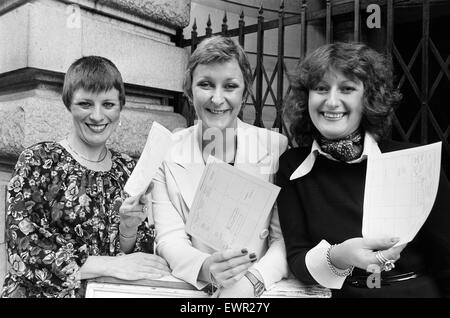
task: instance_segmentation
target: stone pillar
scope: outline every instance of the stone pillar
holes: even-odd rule
[[[60,140],[68,134],[71,128],[71,116],[62,103],[61,96],[64,73],[75,59],[88,55],[100,55],[112,60],[121,72],[125,83],[127,102],[121,116],[121,125],[113,135],[109,143],[110,147],[138,158],[152,123],[155,120],[170,129],[186,126],[186,121],[181,115],[174,112],[178,98],[182,91],[182,81],[188,55],[184,49],[175,45],[177,32],[189,24],[190,0],[1,0],[0,5],[0,288],[3,283],[5,257],[4,231],[5,209],[5,186],[9,179],[14,164],[23,149],[37,142],[47,140]]]
[[[9,180],[10,173],[6,172],[0,170],[0,288],[2,287],[6,270],[7,264],[6,248],[5,237],[5,213],[4,209],[6,200],[6,185]]]

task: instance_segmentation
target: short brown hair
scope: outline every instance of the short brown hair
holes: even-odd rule
[[[195,68],[200,64],[206,65],[210,64],[227,62],[235,58],[242,72],[245,85],[243,97],[244,102],[249,95],[251,94],[253,79],[251,67],[247,57],[242,47],[230,38],[221,36],[212,36],[214,37],[207,38],[200,43],[189,59],[184,78],[183,86],[184,94],[192,101],[192,78]]]
[[[77,89],[82,88],[88,91],[98,93],[102,91],[107,91],[113,88],[117,89],[119,92],[120,109],[125,105],[125,90],[121,74],[115,65],[109,60],[103,57],[97,56],[85,56],[75,61],[69,68],[65,76],[64,81],[62,97],[65,106],[69,110],[72,102],[73,94]]]

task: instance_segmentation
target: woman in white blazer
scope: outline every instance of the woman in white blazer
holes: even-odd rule
[[[175,133],[176,143],[162,165],[153,181],[152,200],[156,234],[156,253],[166,259],[172,271],[172,275],[185,281],[202,290],[210,283],[219,288],[220,297],[249,297],[260,296],[264,290],[288,275],[285,247],[281,232],[277,210],[273,208],[266,222],[266,229],[261,232],[259,245],[250,247],[244,246],[237,250],[215,251],[186,233],[185,225],[197,186],[203,173],[208,156],[213,155],[237,168],[271,182],[278,167],[278,158],[287,148],[287,138],[278,133],[244,123],[237,118],[243,104],[250,91],[252,84],[252,74],[250,65],[242,48],[231,39],[219,36],[205,39],[197,48],[190,58],[185,76],[184,89],[186,95],[194,106],[199,122],[193,126]]]

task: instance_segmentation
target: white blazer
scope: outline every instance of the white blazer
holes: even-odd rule
[[[177,141],[172,150],[161,166],[154,180],[154,187],[152,191],[153,214],[156,231],[156,252],[168,261],[173,275],[193,285],[200,290],[208,283],[197,280],[202,265],[206,258],[214,252],[211,248],[185,233],[185,223],[198,185],[205,166],[202,155],[198,137],[201,129],[201,123],[175,133]],[[278,166],[278,158],[287,149],[287,138],[278,133],[244,123],[238,119],[237,128],[237,149],[234,166],[246,172],[259,177],[264,180],[272,182]],[[266,222],[266,228],[260,235],[261,240],[257,255],[263,255],[252,267],[260,273],[267,289],[276,282],[288,276],[288,267],[284,242],[281,231],[277,209],[275,205]]]

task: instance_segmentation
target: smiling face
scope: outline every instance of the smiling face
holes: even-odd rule
[[[336,139],[344,137],[355,131],[359,126],[362,118],[364,91],[364,86],[361,80],[348,78],[338,71],[334,70],[330,70],[323,76],[322,80],[309,91],[308,108],[311,119],[314,125],[323,137],[330,139]]]
[[[103,147],[117,125],[120,118],[120,113],[121,109],[119,99],[119,91],[115,88],[97,93],[84,90],[83,88],[79,88],[74,92],[70,109],[73,118],[75,133],[75,137],[83,144],[89,147]]]
[[[194,107],[199,118],[202,122],[204,128],[216,128],[222,130],[236,127],[236,120],[242,105],[245,86],[243,75],[239,65],[236,59],[232,59],[224,63],[200,64],[194,69],[192,77],[192,96]]]

